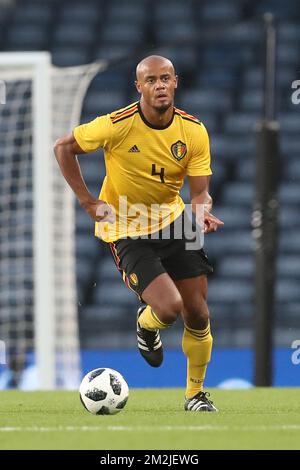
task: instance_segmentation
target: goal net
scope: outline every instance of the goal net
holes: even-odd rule
[[[0,117],[0,340],[5,349],[7,383],[11,386],[21,386],[31,370],[30,387],[39,389],[74,388],[79,384],[80,370],[75,273],[74,197],[61,175],[52,150],[55,140],[70,131],[79,121],[82,104],[87,88],[97,72],[105,68],[105,64],[101,63],[60,69],[51,65],[51,56],[45,52],[31,53],[0,53],[0,76],[1,92]]]

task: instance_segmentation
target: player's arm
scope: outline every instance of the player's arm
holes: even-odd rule
[[[202,227],[203,221],[199,220],[198,213],[202,214],[202,211],[197,212],[197,207],[204,206],[204,229],[204,233],[212,232],[217,230],[220,225],[221,227],[224,223],[212,214],[211,215],[212,203],[212,199],[209,193],[209,184],[210,176],[189,176],[189,181],[190,197],[192,206],[192,210],[196,217],[198,222]]]
[[[80,204],[95,221],[102,221],[107,220],[112,221],[112,210],[105,202],[94,198],[88,189],[83,178],[80,167],[78,162],[77,155],[85,153],[81,148],[74,137],[73,132],[57,140],[54,146],[54,152],[62,173],[64,177],[74,192],[78,199]]]

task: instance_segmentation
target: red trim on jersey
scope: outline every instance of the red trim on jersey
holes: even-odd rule
[[[129,117],[130,114],[134,114],[137,110],[138,109],[136,105],[128,110],[127,110],[116,116],[111,118],[111,121],[114,123],[118,121],[118,120],[123,118],[126,117],[124,116]]]
[[[175,111],[178,112],[179,115],[183,115],[183,116],[188,118],[192,120],[198,121],[199,123],[199,119],[196,117],[187,113],[184,111],[177,108],[175,108]]]

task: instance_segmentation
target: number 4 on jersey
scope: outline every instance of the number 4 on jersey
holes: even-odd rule
[[[156,164],[152,164],[152,176],[156,176],[156,175],[160,176],[160,179],[162,183],[165,183],[164,176],[165,169],[163,166],[160,170],[160,172],[156,171]]]

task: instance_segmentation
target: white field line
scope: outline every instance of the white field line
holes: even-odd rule
[[[232,426],[214,425],[185,426],[183,425],[142,426],[58,426],[48,427],[38,426],[0,427],[0,433],[19,432],[97,432],[101,431],[112,432],[151,432],[151,433],[159,431],[183,431],[204,432],[211,431],[216,432],[241,431],[248,432],[281,431],[300,431],[300,424],[290,424],[284,425],[277,424],[273,425]]]

